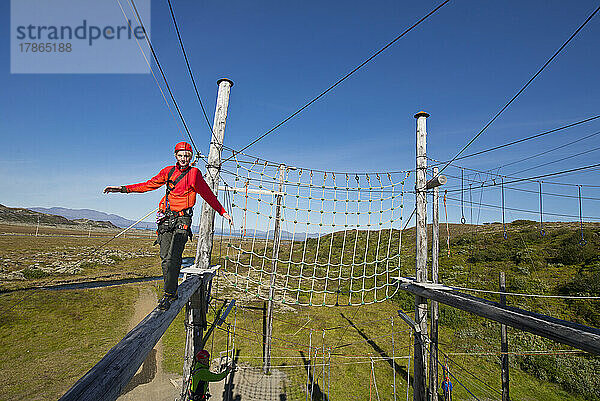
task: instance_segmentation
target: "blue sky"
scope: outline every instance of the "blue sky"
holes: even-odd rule
[[[428,155],[443,161],[453,156],[505,103],[597,7],[597,1],[528,1],[482,2],[453,1],[304,112],[247,151],[256,156],[309,168],[337,171],[382,171],[414,168],[414,114],[422,109],[432,114],[428,121]],[[0,52],[5,55],[0,66],[0,129],[3,145],[0,149],[0,203],[13,207],[54,206],[94,209],[137,219],[153,208],[164,191],[134,196],[101,194],[102,187],[145,181],[172,160],[172,146],[184,138],[150,74],[10,74],[10,10],[8,0],[0,4],[4,20]],[[200,93],[213,120],[218,78],[227,77],[233,80],[225,139],[226,146],[239,149],[304,104],[440,3],[427,1],[259,2],[217,2],[184,0],[173,3]],[[598,51],[600,15],[596,15],[566,49],[469,149],[469,153],[600,114],[600,55]],[[166,1],[152,1],[151,39],[199,149],[207,154],[210,135],[198,104],[179,48]],[[486,170],[600,131],[600,120],[461,162],[467,168]],[[526,162],[499,170],[503,175],[600,146],[600,135]],[[526,177],[597,163],[600,152],[592,152],[521,174]],[[546,197],[543,202],[545,211],[578,215],[577,198]],[[537,210],[537,195],[506,190],[506,206]],[[599,184],[595,170],[551,179],[582,184]],[[584,200],[584,216],[600,217],[600,201]],[[500,204],[499,191],[495,188],[484,191],[483,203]],[[481,221],[500,221],[498,209],[481,209]],[[577,195],[577,187],[543,186],[549,192]],[[600,198],[600,189],[583,187],[583,196]],[[456,222],[461,213],[452,200],[449,217]],[[535,215],[512,212],[505,217],[538,219]],[[536,190],[538,184],[530,183],[519,187]],[[455,178],[448,185],[461,185]]]

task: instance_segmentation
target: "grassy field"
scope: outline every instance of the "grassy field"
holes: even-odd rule
[[[356,307],[309,307],[277,305],[274,324],[272,364],[288,375],[288,400],[304,399],[304,387],[310,382],[318,399],[349,400],[392,399],[394,378],[397,398],[406,397],[409,358],[412,348],[412,340],[405,324],[397,316],[397,309],[413,310],[413,298],[402,292],[391,301]],[[0,303],[2,311],[20,301],[18,305],[0,317],[0,368],[6,378],[0,392],[1,400],[54,399],[66,390],[125,334],[134,303],[143,283],[104,289],[60,291],[18,291],[0,294]],[[553,294],[600,295],[599,227],[586,225],[586,247],[576,246],[579,234],[573,225],[547,223],[547,234],[542,238],[530,222],[517,222],[510,225],[509,240],[503,240],[500,227],[492,225],[481,227],[455,225],[451,227],[451,257],[443,244],[440,274],[446,284],[497,290],[498,271],[506,271],[510,291]],[[112,241],[98,260],[80,257],[109,237],[53,236],[51,228],[42,236],[6,235],[0,236],[0,255],[3,265],[1,289],[32,288],[43,284],[160,275],[158,248],[152,246],[153,238],[126,238]],[[600,388],[597,382],[600,359],[581,354],[525,355],[532,350],[563,350],[567,347],[509,328],[511,359],[511,397],[520,400],[600,400]],[[448,362],[454,379],[454,400],[472,399],[459,381],[481,400],[497,400],[500,387],[499,351],[499,325],[454,309],[441,307],[440,363]],[[262,366],[263,302],[227,288],[223,276],[215,283],[209,321],[213,319],[222,299],[237,298],[237,307],[206,345],[215,357],[228,351],[235,340],[236,360],[240,366]],[[550,300],[510,297],[509,304],[594,326],[600,326],[598,302]],[[181,313],[163,337],[165,371],[181,373],[184,338],[183,317]],[[402,274],[414,275],[414,230],[404,232],[402,251]],[[213,251],[213,262],[221,262],[227,248],[217,238]],[[60,267],[73,262],[92,263],[73,273]],[[193,256],[195,246],[188,244],[184,256]]]
[[[5,233],[0,238],[0,291],[31,288],[43,285],[52,285],[85,281],[102,280],[110,280],[161,275],[158,247],[153,247],[154,236],[141,236],[139,232],[130,237],[116,239],[106,246],[95,251],[98,247],[118,232],[102,231],[94,232],[93,236],[82,235],[80,231],[61,228],[44,227],[39,231],[44,233],[38,236],[27,235],[30,230],[35,230],[35,226],[18,226],[2,224],[0,228],[0,232]],[[17,231],[11,235],[7,234],[8,229]]]
[[[104,289],[60,291],[16,292],[0,295],[0,302],[3,312],[7,306],[20,301],[17,307],[3,314],[0,320],[0,368],[3,378],[3,384],[0,388],[0,400],[43,400],[56,399],[72,385],[126,334],[129,320],[133,312],[132,306],[138,295],[138,288],[134,286],[122,286]]]

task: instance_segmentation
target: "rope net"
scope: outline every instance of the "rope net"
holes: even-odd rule
[[[227,253],[221,272],[233,287],[262,299],[291,304],[315,306],[358,305],[385,301],[396,293],[397,287],[391,278],[400,275],[404,189],[411,172],[359,173],[333,173],[278,165],[234,153],[233,165],[224,166],[222,173],[225,182],[230,184],[220,188],[241,229],[227,237]]]

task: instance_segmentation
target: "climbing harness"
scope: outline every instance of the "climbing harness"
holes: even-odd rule
[[[539,188],[539,195],[540,215],[540,235],[543,237],[546,233],[544,228],[543,217],[543,211],[542,194],[543,196],[542,189],[542,182],[538,180]]]
[[[461,168],[461,224],[465,224],[466,222],[466,220],[464,214],[464,169]]]
[[[167,212],[171,210],[168,197],[170,193],[175,187],[190,171],[192,167],[188,167],[185,171],[181,172],[179,176],[172,182],[171,178],[176,168],[174,165],[169,172],[167,178],[166,186],[165,205]]]
[[[583,225],[582,210],[582,209],[581,186],[579,184],[578,189],[579,210],[580,226],[580,238],[579,245],[584,246],[588,243],[587,242],[584,237]]]
[[[501,177],[501,193],[502,217],[502,221],[503,235],[504,239],[508,239],[508,236],[505,223],[505,209],[504,188],[504,177]]]

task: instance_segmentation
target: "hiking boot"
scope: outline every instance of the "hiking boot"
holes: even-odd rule
[[[173,296],[168,295],[164,295],[161,299],[158,304],[158,309],[165,311],[169,309],[172,302],[178,298],[177,294]]]
[[[165,311],[169,309],[171,304],[170,297],[166,296],[163,296],[160,300],[158,304],[158,309]]]

